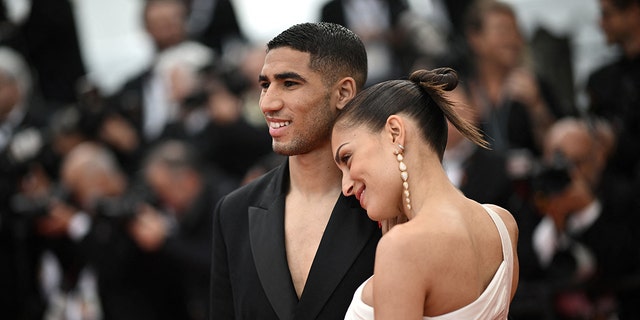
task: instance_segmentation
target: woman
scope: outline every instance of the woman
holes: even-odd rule
[[[447,119],[470,140],[484,147],[488,146],[480,131],[459,117],[444,94],[457,86],[457,74],[449,67],[430,71],[420,70],[413,73],[408,80],[391,80],[370,87],[362,92],[344,108],[333,128],[332,146],[336,162],[343,173],[342,190],[345,195],[355,195],[371,219],[379,221],[385,233],[377,247],[374,275],[357,289],[345,319],[374,319],[402,319],[507,319],[510,302],[516,290],[519,270],[516,249],[518,230],[514,217],[506,210],[494,205],[482,205],[464,196],[449,180],[441,164],[447,140]]]

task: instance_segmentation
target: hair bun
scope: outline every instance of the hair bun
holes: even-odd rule
[[[414,82],[424,87],[439,87],[446,91],[450,91],[456,88],[458,83],[458,76],[455,70],[451,68],[445,67],[429,70],[419,70],[415,71],[410,75],[409,79]]]

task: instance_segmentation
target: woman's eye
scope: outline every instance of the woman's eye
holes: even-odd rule
[[[348,162],[351,156],[350,154],[347,154],[343,155],[340,159],[341,163],[346,164],[344,165],[348,164]]]

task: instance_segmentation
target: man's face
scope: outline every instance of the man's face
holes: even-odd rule
[[[514,16],[503,12],[488,12],[483,19],[483,29],[472,35],[471,44],[475,52],[481,59],[485,59],[508,68],[516,66],[521,62],[524,46],[523,39]]]
[[[285,155],[296,155],[308,153],[330,143],[331,128],[337,112],[336,103],[336,97],[332,94],[335,90],[326,86],[321,73],[310,69],[310,54],[285,47],[270,50],[266,55],[264,64],[259,77],[259,83],[262,89],[259,104],[269,127],[269,132],[273,139],[273,150],[277,153]]]
[[[618,44],[624,42],[629,32],[628,29],[630,16],[627,11],[616,7],[611,0],[600,0],[601,12],[600,25],[606,37],[608,44]]]
[[[569,171],[571,182],[570,188],[575,190],[582,189],[594,190],[597,186],[599,182],[599,178],[606,162],[603,152],[603,148],[597,145],[592,134],[587,127],[576,125],[567,125],[559,127],[553,128],[545,140],[544,151],[544,159],[548,161],[557,152],[561,153],[571,165]]]
[[[161,3],[154,3],[148,7],[145,18],[146,28],[149,34],[159,49],[164,49],[179,43],[185,39],[184,18],[185,15],[183,7],[178,4],[171,2]]]

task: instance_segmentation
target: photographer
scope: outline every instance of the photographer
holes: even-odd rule
[[[69,192],[68,202],[56,202],[47,216],[41,220],[50,236],[65,235],[74,241],[78,260],[88,262],[83,267],[94,272],[98,292],[101,315],[105,320],[150,319],[207,319],[211,226],[209,210],[218,199],[237,185],[222,174],[211,172],[199,162],[195,151],[181,141],[170,141],[161,143],[148,154],[138,180],[128,181],[110,150],[101,145],[91,142],[83,143],[75,147],[63,160],[60,175],[62,184]],[[67,291],[72,296],[79,296],[81,305],[92,308],[91,294],[78,287]]]
[[[177,0],[151,0],[144,2],[141,14],[142,21],[155,49],[151,64],[139,73],[129,78],[117,91],[106,98],[107,113],[100,125],[99,131],[100,139],[110,145],[118,154],[127,172],[132,173],[139,169],[139,160],[147,151],[151,145],[169,137],[173,138],[182,132],[175,132],[175,124],[200,118],[197,114],[189,120],[182,118],[193,110],[183,110],[182,102],[198,88],[198,69],[215,62],[216,55],[212,49],[187,37],[187,9],[185,1]]]
[[[47,122],[35,116],[42,113],[36,111],[40,107],[32,95],[31,72],[29,67],[18,53],[7,47],[0,47],[0,262],[0,314],[0,318],[15,319],[38,319],[44,307],[42,297],[37,286],[37,262],[42,247],[34,233],[31,217],[19,214],[12,209],[11,200],[14,195],[21,191],[36,193],[43,191],[37,185],[22,183],[35,159],[39,156],[44,143],[41,131]]]
[[[544,141],[543,165],[540,171],[533,179],[533,202],[538,213],[543,216],[530,232],[523,230],[523,241],[531,246],[531,257],[523,250],[522,264],[535,263],[539,269],[538,276],[522,273],[525,279],[545,282],[552,303],[555,315],[561,319],[592,319],[599,316],[609,317],[616,315],[623,319],[638,318],[638,287],[635,279],[639,274],[639,251],[629,228],[629,214],[637,213],[632,200],[622,192],[606,192],[614,189],[620,191],[615,185],[601,178],[613,145],[611,128],[606,122],[584,119],[566,118],[558,121],[551,127]]]
[[[110,150],[99,144],[88,142],[76,146],[65,158],[61,167],[61,183],[69,190],[70,202],[56,204],[47,217],[49,226],[62,226],[59,230],[75,241],[79,257],[86,259],[88,269],[95,272],[101,315],[104,320],[151,319],[192,319],[184,286],[185,268],[197,276],[198,262],[178,258],[200,248],[187,238],[175,237],[179,234],[171,225],[177,219],[160,208],[156,195],[143,180],[129,182]],[[209,224],[185,215],[185,225],[208,230]],[[181,183],[177,178],[174,183],[181,186],[181,195],[185,195],[193,188]],[[206,239],[205,244],[209,242],[210,233],[198,236]],[[184,240],[190,246],[179,246],[180,242],[173,239]],[[80,293],[81,298],[91,297]],[[208,250],[202,254],[208,257]],[[208,264],[203,267],[208,271]],[[84,299],[85,306],[89,299]]]
[[[143,166],[145,181],[157,200],[155,207],[146,206],[131,223],[130,230],[132,238],[140,249],[157,264],[152,269],[168,271],[164,276],[152,279],[156,290],[155,294],[168,299],[169,293],[177,295],[169,303],[187,306],[188,317],[180,318],[193,320],[208,319],[210,261],[212,230],[211,209],[221,197],[235,188],[237,184],[235,180],[204,165],[195,149],[187,143],[179,140],[170,140],[160,143],[149,152]]]

